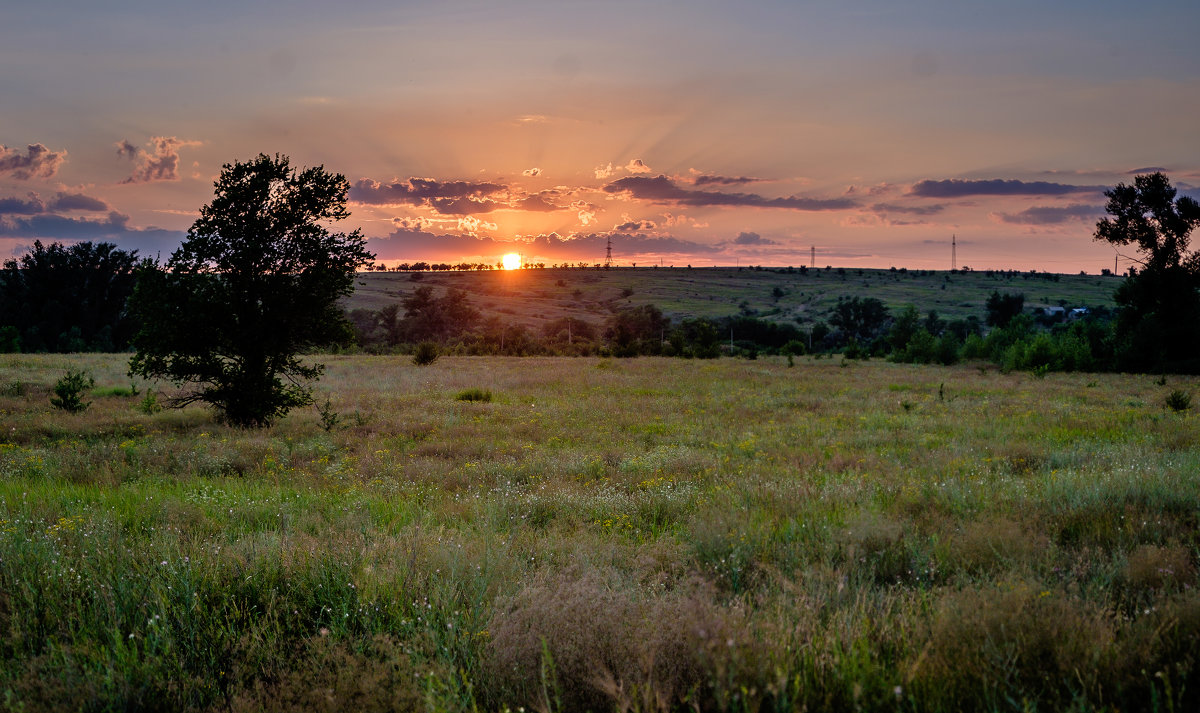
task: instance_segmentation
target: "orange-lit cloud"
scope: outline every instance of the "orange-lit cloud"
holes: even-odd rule
[[[17,150],[0,145],[0,175],[6,175],[14,179],[23,181],[38,178],[49,178],[54,176],[61,165],[66,159],[67,154],[65,150],[56,152],[49,149],[41,143],[27,145],[24,156]]]
[[[174,137],[157,136],[150,140],[152,151],[140,150],[125,139],[118,143],[117,155],[137,160],[138,164],[129,177],[122,181],[123,184],[135,184],[156,181],[178,181],[179,148],[201,146],[201,142],[181,139]]]

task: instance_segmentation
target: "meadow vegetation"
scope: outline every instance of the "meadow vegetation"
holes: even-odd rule
[[[266,430],[232,429],[199,406],[161,412],[145,403],[172,390],[153,381],[128,388],[126,355],[0,355],[0,705],[12,710],[777,710],[995,711],[1000,710],[1196,710],[1200,702],[1200,591],[1200,422],[1189,400],[1200,382],[1195,377],[1006,373],[980,363],[947,367],[802,357],[710,360],[444,356],[422,367],[401,356],[328,356],[312,411],[298,409]],[[71,413],[50,406],[54,385],[68,369],[95,377],[86,411]]]

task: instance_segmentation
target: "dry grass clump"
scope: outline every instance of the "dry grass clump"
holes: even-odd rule
[[[845,562],[866,578],[880,584],[890,584],[908,579],[914,572],[913,562],[906,539],[906,529],[903,523],[884,513],[863,512],[857,515],[848,522],[840,537]]]
[[[237,713],[255,711],[265,713],[339,713],[343,711],[376,712],[420,710],[422,700],[422,673],[414,667],[401,642],[384,635],[376,635],[360,649],[347,642],[333,640],[326,632],[311,639],[290,658],[274,662],[270,670],[252,669],[233,673],[247,678],[231,696],[228,710]]]
[[[1019,522],[1003,517],[995,517],[967,523],[958,531],[945,540],[938,549],[939,573],[948,576],[958,573],[970,575],[991,575],[1006,569],[1028,567],[1047,552],[1050,545],[1049,540],[1043,534],[1024,528]]]
[[[1195,585],[1196,571],[1192,561],[1192,555],[1188,548],[1176,544],[1164,546],[1147,544],[1139,546],[1128,554],[1121,575],[1121,583],[1130,597],[1139,599],[1164,593],[1170,593]]]
[[[1078,700],[1102,700],[1100,666],[1110,655],[1115,636],[1113,621],[1100,607],[1059,591],[1035,583],[1019,582],[969,588],[943,596],[929,627],[927,644],[910,667],[911,684],[931,707],[990,710],[999,707],[1047,706],[1056,710],[1066,709]]]
[[[587,710],[664,711],[686,706],[709,710],[719,700],[728,705],[748,691],[765,692],[771,657],[770,648],[757,638],[746,611],[737,606],[721,606],[713,602],[715,591],[701,581],[691,581],[678,588],[653,595],[630,588],[616,571],[593,569],[541,575],[515,595],[499,602],[488,628],[489,638],[484,669],[490,699],[495,705],[523,706],[538,710],[583,711]]]

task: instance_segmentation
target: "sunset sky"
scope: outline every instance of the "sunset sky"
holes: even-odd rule
[[[349,178],[352,216],[339,229],[361,228],[381,261],[496,261],[508,251],[545,263],[601,262],[610,236],[619,263],[803,265],[815,245],[817,265],[948,269],[951,236],[956,236],[958,266],[1096,272],[1114,265],[1113,249],[1090,238],[1104,205],[1103,190],[1141,171],[1164,170],[1180,190],[1200,198],[1200,2],[802,2],[570,2],[261,2],[5,2],[0,32],[0,258],[22,253],[34,240],[106,240],[147,255],[169,256],[206,202],[223,163],[279,152],[299,166],[320,164]]]

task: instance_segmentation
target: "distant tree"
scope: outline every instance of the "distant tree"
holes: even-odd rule
[[[879,299],[854,297],[837,302],[829,319],[830,325],[840,330],[845,344],[854,339],[859,347],[869,352],[872,344],[881,334],[889,319],[888,309]]]
[[[56,242],[46,246],[36,240],[32,249],[21,257],[7,260],[0,271],[0,327],[7,328],[6,349],[39,352],[112,351],[125,348],[134,328],[126,314],[126,302],[134,288],[138,251],[124,251],[109,243],[82,242],[67,246]]]
[[[1116,291],[1114,298],[1120,308],[1115,327],[1117,368],[1130,370],[1200,373],[1200,252],[1189,251],[1190,233],[1200,222],[1200,203],[1187,196],[1176,198],[1176,191],[1163,173],[1135,176],[1133,185],[1120,184],[1106,192],[1108,216],[1098,222],[1094,238],[1117,246],[1134,245],[1139,252],[1141,269],[1133,270]]]
[[[986,303],[987,316],[986,320],[987,326],[1005,327],[1018,315],[1023,311],[1025,298],[1023,293],[1013,294],[1006,293],[1002,295],[998,291],[994,291]]]
[[[306,382],[320,376],[324,366],[302,361],[303,351],[347,338],[349,330],[336,301],[352,292],[355,272],[373,261],[359,232],[331,233],[324,223],[347,218],[346,197],[349,185],[344,176],[327,173],[321,166],[296,171],[285,156],[260,155],[253,160],[225,165],[215,185],[215,197],[188,231],[188,236],[163,269],[153,265],[143,269],[129,307],[142,324],[133,341],[136,352],[130,363],[131,374],[194,385],[196,389],[175,400],[175,406],[200,401],[214,406],[228,423],[242,427],[265,426],[294,408],[313,401]]]
[[[614,356],[635,356],[639,354],[657,354],[661,352],[663,338],[670,325],[670,318],[663,315],[657,307],[648,304],[621,310],[611,317],[604,335],[612,344]]]

